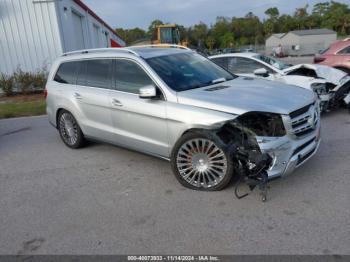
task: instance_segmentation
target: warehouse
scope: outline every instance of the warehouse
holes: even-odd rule
[[[125,42],[98,16],[80,0],[1,0],[0,5],[0,73],[11,74],[19,67],[25,71],[34,72],[50,66],[53,60],[65,52],[82,49],[109,47],[120,47],[125,45]]]
[[[271,35],[266,41],[266,54],[272,54],[274,49],[281,44],[283,51],[286,55],[313,55],[326,48],[337,39],[337,35],[335,31],[327,29],[312,29],[310,30],[301,30],[291,31],[287,33],[275,34]]]

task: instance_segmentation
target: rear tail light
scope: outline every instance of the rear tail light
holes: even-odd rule
[[[315,57],[314,58],[314,63],[319,63],[324,61],[325,60],[327,59],[323,57],[319,57],[317,56]]]
[[[45,100],[46,99],[48,95],[48,92],[46,88],[45,88],[43,93],[44,95]]]

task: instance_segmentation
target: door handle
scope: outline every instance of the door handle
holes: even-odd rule
[[[79,100],[83,99],[82,98],[82,96],[78,93],[74,93],[74,97]]]
[[[123,105],[119,100],[114,98],[113,100],[112,98],[112,103],[114,106],[118,106],[119,107],[123,106]]]

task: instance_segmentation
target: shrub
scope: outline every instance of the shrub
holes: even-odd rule
[[[19,92],[23,94],[29,94],[31,91],[33,79],[33,77],[31,73],[22,71],[19,67],[18,67],[14,74],[14,78],[19,89]]]
[[[47,72],[45,66],[43,69],[36,72],[35,73],[27,72],[22,71],[20,67],[18,67],[14,74],[14,78],[18,89],[17,91],[20,93],[25,94],[33,93],[37,91],[42,91],[44,88],[47,78]]]
[[[14,91],[14,78],[13,76],[9,76],[4,74],[1,74],[0,77],[0,87],[6,96],[10,96],[13,95]]]
[[[38,71],[34,74],[32,76],[32,80],[33,90],[36,91],[42,91],[45,87],[45,86],[47,79],[47,72],[45,68],[40,71]]]

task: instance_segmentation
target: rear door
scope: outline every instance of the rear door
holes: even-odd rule
[[[115,90],[111,91],[110,101],[112,109],[112,117],[115,128],[115,139],[117,143],[144,152],[162,156],[168,156],[168,143],[166,113],[166,101],[158,88],[159,98],[155,99],[143,99],[139,98],[139,88],[149,85],[155,85],[154,82],[142,67],[135,61],[127,59],[116,59],[114,65],[113,76],[114,80]]]
[[[108,97],[112,87],[112,78],[111,76],[113,59],[100,58],[98,59],[92,59],[80,61],[77,79],[77,83],[74,94],[74,98],[79,109],[81,117],[80,123],[84,131],[84,134],[91,137],[109,141],[113,141],[113,129],[114,129],[110,113],[110,101]]]

